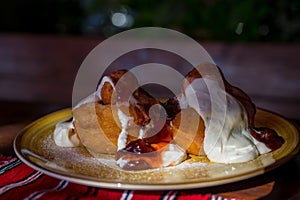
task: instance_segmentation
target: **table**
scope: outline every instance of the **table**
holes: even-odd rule
[[[44,115],[63,108],[71,107],[71,94],[72,86],[77,70],[85,56],[101,40],[92,38],[65,37],[59,38],[51,36],[19,35],[0,35],[0,153],[6,155],[14,155],[12,147],[13,139],[20,130],[32,121]],[[233,44],[210,42],[206,42],[202,45],[212,54],[217,64],[221,65],[226,76],[233,83],[240,86],[253,98],[255,103],[260,106],[282,114],[299,125],[300,114],[299,110],[300,88],[299,69],[300,59],[298,55],[300,44],[281,45],[267,44]],[[272,171],[257,177],[231,184],[201,189],[201,193],[209,193],[220,195],[225,198],[266,199],[300,199],[300,152],[292,160]],[[261,79],[268,77],[267,81],[257,80],[252,82],[257,75],[262,76],[255,79]],[[259,90],[263,85],[265,89]]]

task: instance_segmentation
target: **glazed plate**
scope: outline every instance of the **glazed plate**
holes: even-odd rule
[[[177,166],[150,170],[136,171],[126,171],[119,168],[116,164],[113,155],[104,155],[99,158],[92,157],[83,147],[65,148],[56,146],[53,140],[52,135],[56,123],[68,120],[72,117],[72,109],[65,109],[46,116],[32,123],[17,135],[14,142],[14,149],[18,157],[25,163],[31,167],[53,177],[84,185],[106,188],[123,189],[146,190],[166,190],[183,189],[200,188],[225,184],[242,180],[262,174],[283,164],[295,155],[298,151],[300,147],[299,142],[299,134],[298,130],[294,125],[284,118],[274,113],[263,110],[258,110],[256,115],[255,122],[256,127],[266,127],[274,129],[280,135],[285,139],[284,145],[279,149],[273,152],[262,155],[256,159],[248,162],[232,164],[227,164],[211,163],[204,157],[192,157]]]

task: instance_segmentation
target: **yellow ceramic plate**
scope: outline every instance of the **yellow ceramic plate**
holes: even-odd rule
[[[187,160],[178,166],[158,169],[132,172],[123,170],[117,166],[113,157],[105,155],[100,158],[93,158],[85,149],[80,147],[72,148],[64,148],[56,146],[52,138],[52,134],[56,123],[67,120],[71,118],[71,108],[53,113],[34,122],[23,130],[16,138],[14,142],[14,148],[17,155],[22,161],[33,168],[51,176],[62,179],[81,184],[99,187],[121,189],[150,190],[162,190],[199,188],[224,184],[242,180],[259,175],[284,163],[296,154],[300,147],[299,142],[299,134],[297,128],[287,120],[273,113],[262,110],[258,110],[255,121],[257,127],[267,127],[275,129],[285,140],[284,145],[279,149],[273,152],[265,154],[252,161],[235,164],[220,164],[207,162],[206,158],[193,157]]]

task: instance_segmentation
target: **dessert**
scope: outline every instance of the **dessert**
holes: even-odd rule
[[[189,155],[205,156],[212,162],[228,163],[245,162],[256,158],[260,155],[280,148],[284,141],[275,131],[267,128],[258,128],[254,127],[255,106],[247,95],[240,89],[229,84],[224,77],[220,69],[214,65],[206,63],[199,66],[187,74],[182,82],[182,92],[174,97],[167,99],[157,99],[152,96],[140,86],[136,78],[129,70],[118,70],[101,78],[95,92],[78,104],[73,110],[73,121],[58,123],[53,134],[55,143],[60,146],[71,147],[82,145],[95,157],[100,157],[104,154],[114,154],[118,166],[126,170],[144,170],[177,165],[187,159]],[[221,75],[221,80],[217,75]]]

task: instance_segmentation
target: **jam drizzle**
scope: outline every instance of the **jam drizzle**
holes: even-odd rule
[[[275,130],[269,128],[265,128],[262,127],[258,128],[252,128],[251,131],[252,136],[257,140],[263,143],[270,149],[273,151],[281,147],[284,143],[285,142],[283,138],[277,134]]]
[[[128,170],[142,170],[156,168],[160,167],[163,162],[161,156],[161,150],[173,140],[172,132],[171,130],[170,121],[168,120],[165,124],[163,128],[156,134],[149,137],[146,137],[132,141],[127,144],[124,149],[117,151],[116,156],[116,160],[119,160],[121,158],[126,161],[125,165],[121,168]],[[147,131],[145,135],[147,136]],[[151,129],[148,131],[151,132]]]

